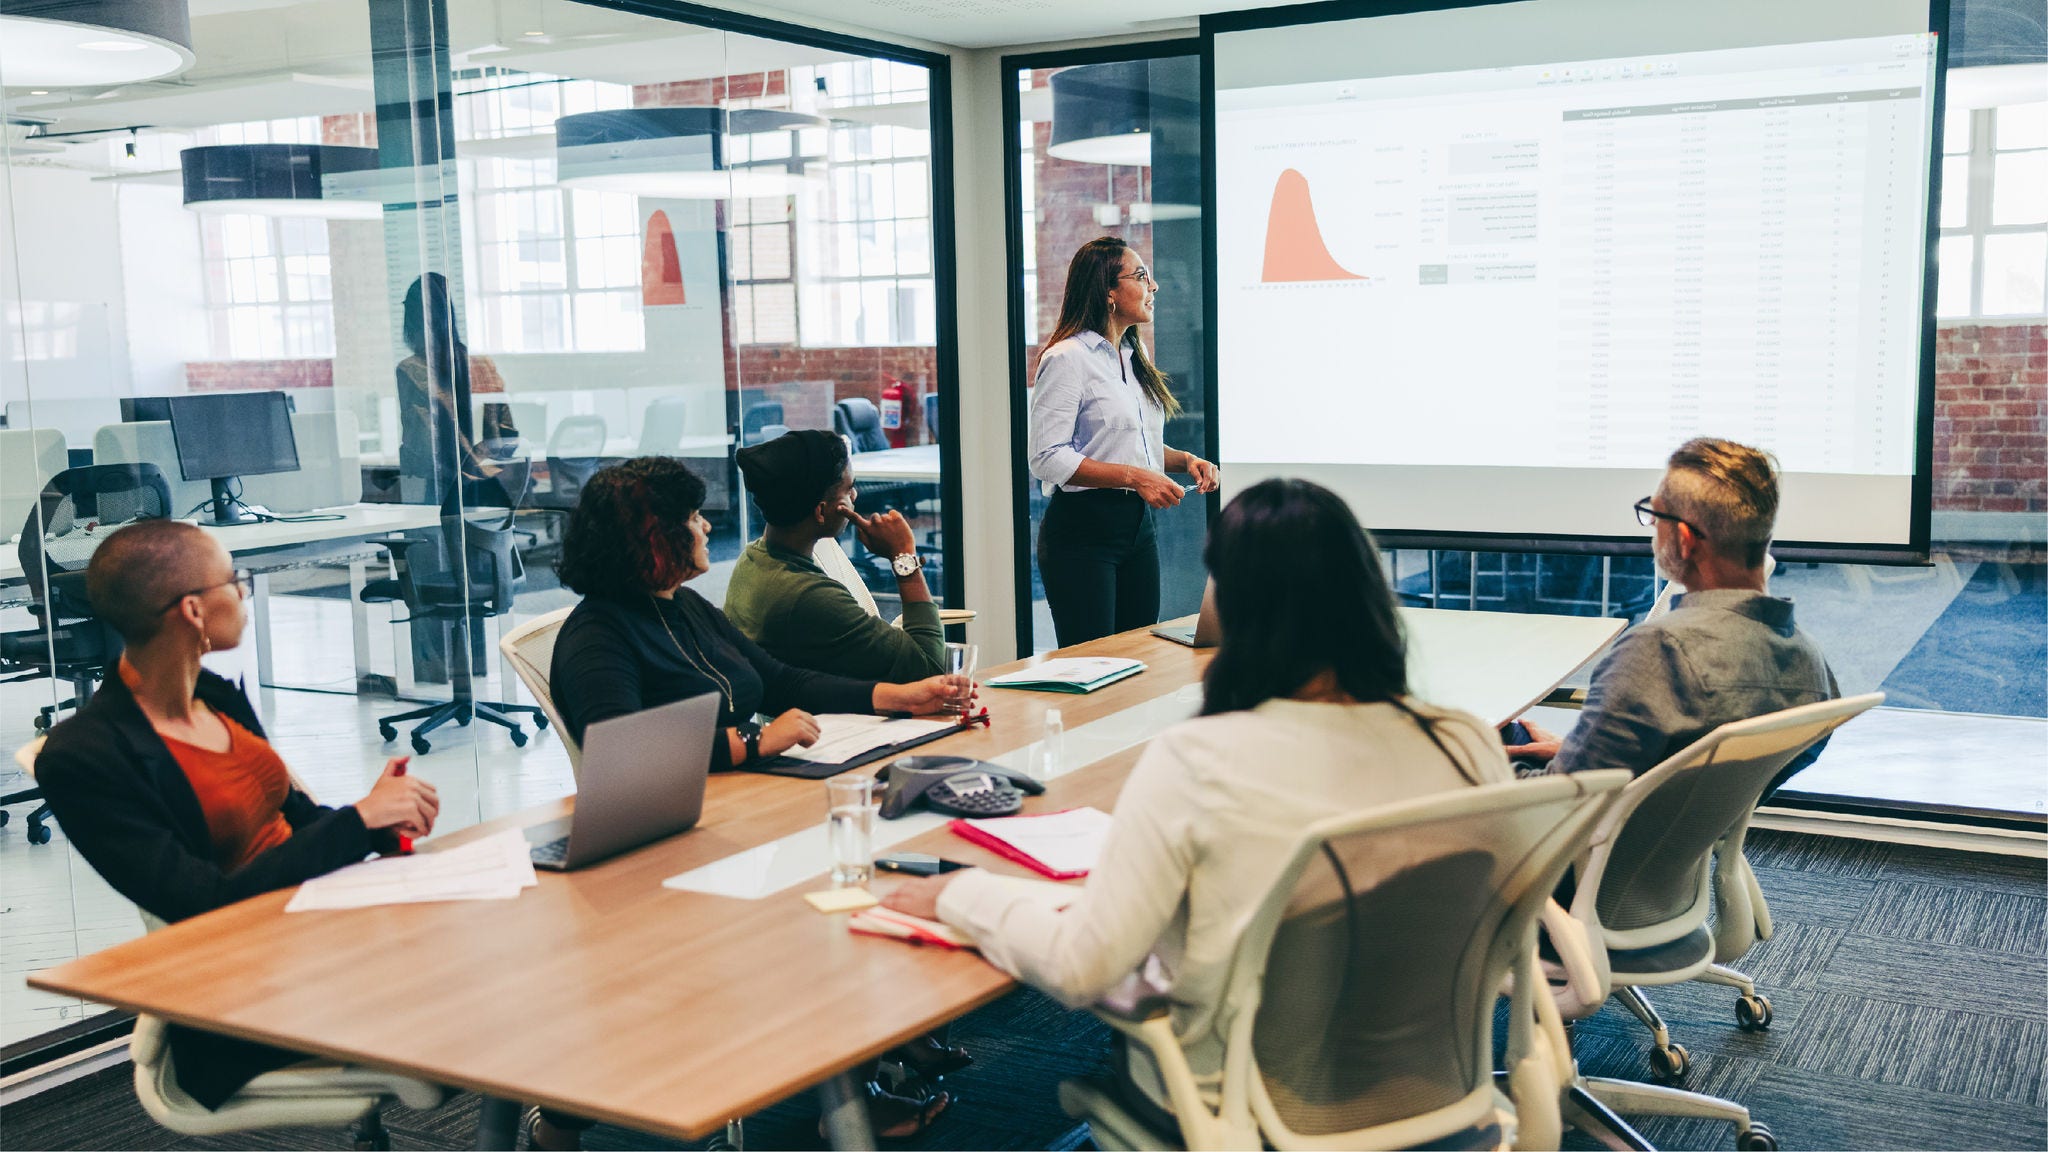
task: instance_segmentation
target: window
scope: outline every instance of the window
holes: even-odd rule
[[[793,254],[795,230],[791,196],[733,200],[728,243],[728,261],[733,287],[733,313],[736,341],[741,344],[793,344],[797,342],[797,312]]]
[[[1945,319],[2041,315],[2048,310],[2048,101],[1974,110],[1951,110],[1945,126],[1937,314]]]
[[[314,358],[332,356],[335,349],[327,222],[317,218],[284,218],[251,214],[198,215],[204,264],[205,291],[212,356],[221,359]],[[319,117],[223,125],[197,135],[196,144],[317,143],[321,141]]]
[[[462,196],[473,205],[463,236],[472,346],[480,352],[638,351],[645,346],[639,283],[641,260],[637,197],[624,193],[558,189],[553,152],[553,123],[559,116],[632,105],[631,88],[622,85],[484,70],[457,81],[457,135],[462,144]]]

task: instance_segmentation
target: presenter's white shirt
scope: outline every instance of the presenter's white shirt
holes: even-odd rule
[[[1414,720],[1391,704],[1332,704],[1274,700],[1251,711],[1196,718],[1153,739],[1121,791],[1099,863],[1062,907],[1047,884],[972,869],[958,873],[937,902],[940,919],[971,936],[989,962],[1075,1008],[1095,1003],[1139,969],[1171,993],[1173,1025],[1195,1073],[1212,1085],[1221,1070],[1227,1022],[1217,1019],[1239,926],[1271,888],[1305,828],[1318,821],[1470,785]],[[1436,735],[1481,784],[1514,779],[1497,734],[1475,717],[1410,700],[1411,708],[1437,722]],[[1156,1073],[1134,1044],[1131,1078],[1163,1107],[1169,1107]]]
[[[1146,394],[1132,364],[1133,350],[1130,346],[1112,347],[1105,335],[1085,330],[1052,345],[1041,357],[1031,399],[1028,467],[1049,496],[1057,487],[1072,491],[1084,490],[1069,483],[1084,458],[1104,463],[1164,471],[1164,410]]]

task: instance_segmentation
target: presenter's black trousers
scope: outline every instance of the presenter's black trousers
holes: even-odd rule
[[[1040,575],[1060,646],[1065,647],[1157,622],[1161,599],[1160,566],[1153,512],[1136,493],[1121,489],[1095,489],[1076,492],[1056,491],[1040,525],[1037,551]]]

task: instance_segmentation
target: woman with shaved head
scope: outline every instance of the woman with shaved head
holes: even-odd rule
[[[242,638],[250,579],[211,536],[190,524],[160,518],[131,524],[111,534],[92,556],[85,579],[95,615],[120,635],[127,646],[101,688],[77,714],[51,731],[35,768],[45,798],[73,847],[118,891],[154,917],[175,922],[259,894],[299,883],[430,832],[439,808],[435,789],[417,777],[402,775],[403,757],[390,761],[368,795],[350,807],[324,808],[299,789],[239,688],[200,666],[205,652],[236,647]],[[255,1075],[300,1060],[298,1055],[175,1027],[169,1033],[179,1085],[208,1108],[216,1108]]]

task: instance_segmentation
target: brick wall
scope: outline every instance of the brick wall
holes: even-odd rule
[[[188,362],[185,366],[186,389],[195,392],[260,390],[282,388],[320,388],[333,386],[332,359],[309,359],[204,361]]]
[[[633,89],[634,107],[679,107],[720,105],[729,100],[748,100],[787,93],[787,72],[776,71],[681,81],[635,85]]]
[[[937,390],[937,349],[927,346],[808,348],[791,345],[745,345],[735,350],[728,344],[726,360],[728,390],[794,381],[833,380],[835,400],[862,396],[880,406],[886,375],[902,381],[905,386],[903,417],[907,443],[918,444],[933,438],[924,435],[921,394]]]
[[[1938,330],[1936,353],[1936,413],[1934,437],[1934,507],[1939,511],[2048,512],[2048,325],[2032,323],[2005,325],[1961,325]]]

